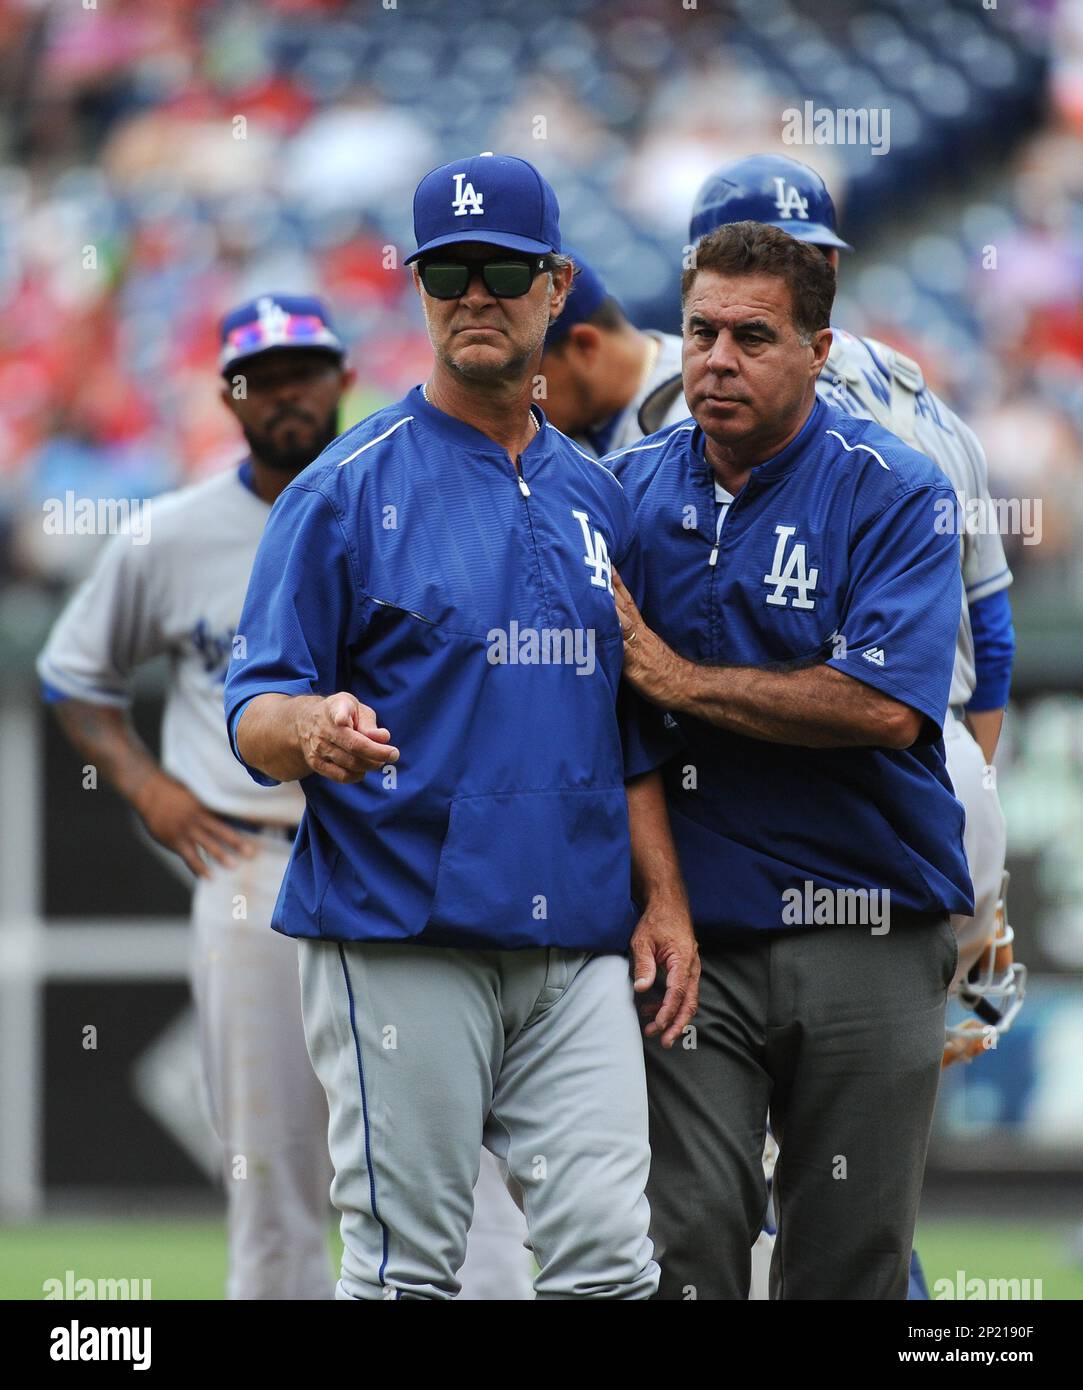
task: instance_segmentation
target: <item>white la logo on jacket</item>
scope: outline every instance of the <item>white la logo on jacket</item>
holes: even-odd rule
[[[813,609],[816,601],[808,597],[809,591],[815,588],[818,578],[818,568],[807,569],[805,544],[794,542],[787,556],[786,544],[796,532],[796,526],[779,525],[774,528],[777,538],[772,565],[772,571],[764,575],[764,583],[775,586],[773,592],[766,594],[766,604],[786,607],[789,602],[788,591],[791,587],[797,591],[791,605],[798,609]]]
[[[612,595],[612,566],[605,539],[601,532],[591,528],[588,515],[585,511],[573,510],[572,515],[579,522],[583,537],[585,552],[584,563],[593,570],[590,583],[594,586],[607,589]]]
[[[476,192],[472,183],[467,183],[464,190],[463,181],[466,177],[465,171],[453,175],[455,183],[455,195],[452,201],[452,207],[456,216],[461,216],[469,214],[483,214],[483,195]]]

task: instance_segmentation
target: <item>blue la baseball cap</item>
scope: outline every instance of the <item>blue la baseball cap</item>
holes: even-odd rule
[[[578,254],[569,248],[566,252],[575,262],[576,272],[561,314],[551,323],[546,333],[544,347],[548,349],[566,337],[572,327],[589,319],[609,297],[601,278]]]
[[[559,208],[554,190],[532,165],[521,158],[487,153],[448,163],[428,173],[418,185],[413,202],[414,230],[418,248],[405,260],[407,265],[428,251],[458,242],[479,242],[539,255],[560,251]]]
[[[720,226],[740,221],[756,221],[777,227],[797,239],[817,245],[849,250],[854,249],[838,236],[836,212],[832,198],[822,178],[807,165],[788,157],[771,155],[754,155],[727,163],[712,173],[700,188],[693,207],[689,235],[693,243]]]
[[[221,321],[219,371],[226,375],[237,363],[273,350],[308,348],[345,357],[346,350],[335,329],[327,308],[319,298],[313,296],[263,295],[234,309]]]

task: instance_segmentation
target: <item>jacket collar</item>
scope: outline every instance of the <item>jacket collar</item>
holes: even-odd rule
[[[773,482],[789,473],[800,463],[810,441],[823,425],[828,408],[817,395],[805,422],[797,434],[784,449],[772,457],[753,467],[748,484]],[[697,426],[692,433],[692,452],[695,460],[713,474],[705,455],[705,442],[702,430]]]
[[[401,403],[402,408],[456,446],[478,454],[490,455],[507,463],[508,452],[494,440],[469,424],[438,409],[425,398],[422,388],[419,384],[410,390]],[[521,457],[532,460],[548,450],[553,434],[541,409],[535,403],[530,409],[541,427],[522,452]]]

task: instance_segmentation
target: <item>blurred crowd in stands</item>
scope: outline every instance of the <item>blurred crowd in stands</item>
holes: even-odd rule
[[[1043,498],[1042,544],[1006,539],[1021,583],[1083,599],[1083,0],[1024,0],[994,8],[955,0],[919,7],[900,0],[840,0],[828,7],[795,0],[559,0],[535,10],[511,0],[270,0],[248,4],[187,0],[10,0],[0,14],[0,577],[65,585],[88,558],[42,536],[42,500],[52,497],[143,497],[220,469],[240,457],[235,427],[216,397],[216,319],[236,302],[265,290],[321,292],[332,307],[360,375],[344,426],[426,376],[430,350],[402,258],[411,247],[411,192],[421,173],[458,153],[495,149],[531,158],[557,186],[565,238],[593,262],[635,322],[675,330],[688,209],[700,180],[720,161],[763,149],[807,159],[829,180],[857,254],[843,263],[838,322],[889,339],[921,360],[931,381],[967,414],[988,450],[994,496]],[[782,145],[783,110],[804,103],[890,108],[893,145],[884,157],[862,148]]]

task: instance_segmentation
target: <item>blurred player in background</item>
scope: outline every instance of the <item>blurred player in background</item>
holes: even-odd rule
[[[541,367],[546,389],[543,403],[551,423],[597,457],[635,442],[645,434],[637,419],[643,402],[681,372],[681,336],[637,329],[627,318],[616,300],[609,296],[599,276],[575,251],[568,251],[577,268],[565,307],[546,335]],[[682,393],[670,406],[673,421],[688,417]]]
[[[327,1238],[326,1104],[304,1048],[295,952],[268,929],[269,919],[304,802],[298,787],[258,790],[236,765],[220,729],[220,698],[247,578],[271,506],[286,484],[336,435],[340,399],[353,377],[325,308],[316,300],[268,296],[234,310],[222,323],[222,399],[238,420],[251,452],[240,466],[146,504],[150,521],[148,544],[114,536],[57,621],[37,666],[60,726],[79,752],[130,802],[155,840],[179,856],[195,878],[193,987],[212,1118],[222,1144],[229,1233],[228,1297],[238,1299],[328,1298],[332,1289]],[[171,659],[159,764],[141,742],[129,717],[132,673],[142,662],[164,653]]]
[[[238,421],[251,452],[238,467],[148,503],[147,544],[122,534],[112,539],[59,618],[37,663],[47,698],[70,741],[133,806],[153,839],[179,856],[195,878],[193,987],[213,1123],[222,1142],[229,1234],[228,1297],[236,1299],[324,1299],[333,1294],[328,1236],[330,1167],[325,1094],[311,1067],[302,1030],[296,946],[270,929],[270,918],[305,801],[299,785],[258,788],[233,758],[220,721],[222,692],[251,566],[273,502],[337,434],[341,399],[354,379],[330,316],[318,298],[268,295],[238,307],[222,321],[221,399]],[[496,1207],[495,1232],[479,1217],[482,1237],[475,1260],[473,1235],[466,1297],[526,1297],[530,1268],[522,1249],[522,1220],[493,1169],[483,1165],[484,1213]],[[141,742],[129,717],[132,672],[143,662],[164,653],[171,661],[159,763]]]

